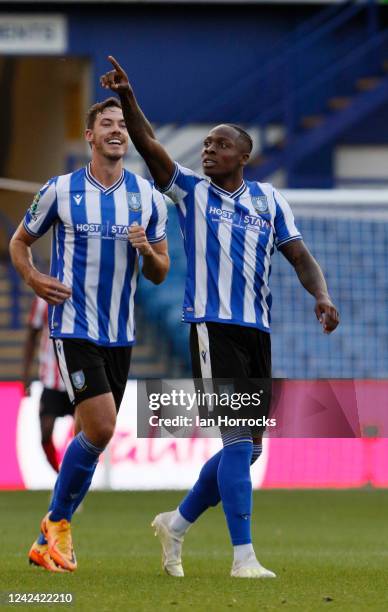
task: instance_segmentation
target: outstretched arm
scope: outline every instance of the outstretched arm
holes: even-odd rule
[[[339,322],[339,313],[330,298],[326,282],[320,266],[311,254],[302,240],[295,240],[281,247],[282,253],[293,266],[301,283],[306,290],[315,297],[316,301],[315,308],[315,313],[322,326],[324,333],[330,333],[335,330]]]
[[[169,184],[174,172],[174,163],[160,142],[156,139],[155,134],[149,122],[146,118],[138,104],[127,75],[123,69],[113,56],[109,56],[108,59],[112,63],[114,70],[109,71],[100,78],[100,83],[105,89],[109,89],[118,94],[120,98],[122,106],[124,118],[129,135],[135,147],[146,163],[155,182],[159,187],[164,188]]]

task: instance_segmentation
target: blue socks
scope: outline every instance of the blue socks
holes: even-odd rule
[[[179,507],[180,514],[188,521],[192,523],[196,521],[203,512],[211,506],[216,506],[221,499],[217,477],[219,466],[225,448],[209,459],[204,465],[201,471],[198,479],[192,490],[186,496]],[[253,444],[253,451],[252,444],[248,443],[251,453],[250,464],[253,464],[259,457],[262,451],[262,444]],[[249,498],[251,499],[251,484]],[[228,485],[232,486],[231,481]],[[236,445],[230,445],[231,448]],[[249,521],[243,520],[249,523]]]
[[[221,450],[208,460],[202,468],[198,479],[193,488],[186,496],[179,507],[179,511],[184,518],[192,523],[196,521],[199,516],[207,509],[211,506],[216,506],[220,500],[220,496],[217,481],[217,473],[223,450]]]
[[[39,545],[43,545],[47,544],[47,540],[46,539],[42,533],[40,533],[39,538],[38,536],[37,542]]]
[[[73,513],[80,503],[86,494],[90,486],[98,461],[99,456],[103,450],[95,446],[88,440],[82,431],[71,442],[66,451],[57,480],[55,487],[52,501],[49,509],[50,513],[50,520],[55,521],[59,521],[63,518],[70,521]]]
[[[233,546],[251,543],[251,523],[252,501],[252,485],[250,475],[250,467],[252,455],[252,442],[246,441],[231,444],[224,447],[218,470],[218,484],[221,498]]]

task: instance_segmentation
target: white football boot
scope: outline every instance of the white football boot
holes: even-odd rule
[[[244,560],[239,562],[234,562],[232,566],[231,575],[232,577],[245,578],[276,578],[276,574],[273,572],[265,568],[259,563],[254,554],[248,557]]]
[[[158,514],[151,523],[151,525],[155,530],[155,536],[158,536],[162,547],[162,567],[168,575],[176,577],[183,577],[184,573],[181,560],[181,556],[182,546],[184,538],[183,537],[179,537],[170,530],[169,525],[171,519],[175,512],[175,511]]]

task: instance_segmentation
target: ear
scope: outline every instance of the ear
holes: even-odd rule
[[[250,154],[246,153],[241,156],[241,166],[245,167],[249,161],[250,158]]]
[[[85,138],[88,143],[91,144],[93,140],[93,131],[90,129],[86,129],[85,132]]]

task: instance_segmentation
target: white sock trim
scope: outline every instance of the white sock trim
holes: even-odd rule
[[[186,520],[181,514],[178,507],[172,514],[169,524],[169,527],[173,533],[179,537],[184,536],[187,531],[192,524],[192,523]]]
[[[234,563],[240,563],[250,557],[255,556],[254,548],[252,543],[248,543],[250,544],[237,545],[233,547],[234,549]]]

